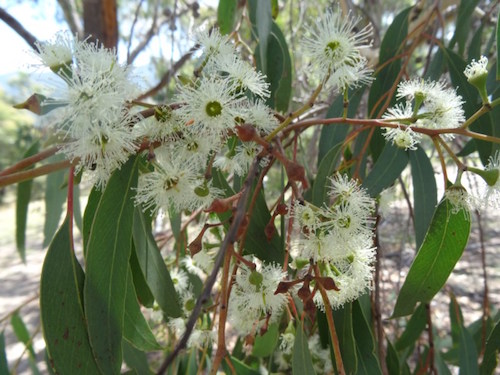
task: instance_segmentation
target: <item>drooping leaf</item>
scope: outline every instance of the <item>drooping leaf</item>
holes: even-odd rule
[[[161,309],[169,316],[178,318],[181,314],[181,310],[176,292],[172,281],[170,275],[153,236],[149,224],[140,208],[136,208],[134,213],[133,232],[134,247],[139,264],[146,281],[152,293]]]
[[[500,42],[499,44],[500,38],[500,13],[499,13],[497,18],[496,33],[496,38],[497,44],[496,42],[497,47],[496,56],[496,77],[497,81],[500,80]]]
[[[102,195],[102,191],[94,187],[90,193],[84,213],[83,220],[83,231],[82,235],[83,239],[83,245],[84,255],[86,255],[88,246],[88,241],[90,237],[91,229],[95,214],[97,208],[100,201]]]
[[[417,149],[409,153],[412,177],[413,189],[413,204],[415,232],[416,246],[419,248],[429,227],[437,202],[437,189],[436,182],[432,165],[424,150],[420,146]]]
[[[86,256],[86,276],[84,286],[84,303],[88,326],[89,337],[95,358],[101,371],[107,374],[119,374],[122,362],[122,344],[127,275],[131,250],[132,230],[134,207],[134,203],[132,199],[137,182],[137,158],[133,157],[118,170],[113,173],[103,193],[95,212],[90,234]]]
[[[375,341],[372,331],[366,317],[363,312],[359,301],[352,302],[354,336],[356,340],[358,364],[357,374],[375,375],[382,374],[382,372],[376,352]]]
[[[408,154],[402,149],[389,143],[386,143],[385,147],[368,175],[364,180],[362,186],[367,189],[369,196],[376,197],[384,189],[392,185],[399,176],[406,166],[408,162]]]
[[[24,322],[17,312],[11,316],[10,321],[14,332],[18,340],[25,344],[29,354],[33,358],[37,357],[36,356],[35,352],[31,343],[31,337],[27,328]]]
[[[41,375],[37,365],[36,354],[33,348],[32,343],[32,338],[24,322],[17,312],[11,316],[11,324],[13,328],[14,333],[19,341],[21,341],[25,346],[28,352],[28,361],[31,371],[33,375]]]
[[[265,234],[265,227],[270,222],[271,217],[262,189],[258,194],[252,214],[249,218],[250,220],[248,227],[244,250],[246,254],[254,254],[260,259],[272,263],[276,263],[283,264],[284,252],[281,246],[281,240],[279,235],[275,232],[270,241],[267,238]]]
[[[256,28],[259,42],[259,46],[258,50],[262,68],[263,68],[262,72],[266,75],[268,66],[267,62],[268,46],[269,37],[271,29],[272,24],[271,5],[270,1],[256,1]]]
[[[5,338],[4,332],[3,330],[0,334],[0,374],[9,374],[10,372],[8,368],[8,365],[6,353]]]
[[[122,344],[123,358],[128,367],[134,371],[138,375],[148,375],[153,374],[149,366],[148,359],[146,353],[136,348],[129,343],[125,340],[123,340]]]
[[[404,331],[395,344],[395,349],[400,351],[410,346],[415,344],[418,339],[425,328],[427,323],[427,318],[426,313],[425,304],[421,303],[417,308],[413,314],[408,322]]]
[[[217,12],[217,22],[219,26],[220,33],[224,35],[230,33],[233,29],[236,14],[237,2],[236,0],[219,0]]]
[[[240,360],[232,356],[231,357],[231,361],[236,371],[236,374],[241,375],[260,375],[261,373],[258,369],[249,367],[249,366]],[[224,370],[225,368],[226,373],[231,373],[231,371],[224,361],[223,366]]]
[[[497,323],[487,339],[484,353],[483,358],[480,369],[480,375],[490,375],[494,373],[495,368],[497,368],[500,349],[500,322]]]
[[[311,354],[309,350],[307,338],[304,333],[301,323],[297,323],[295,340],[292,353],[292,374],[295,375],[311,374],[311,375],[315,374],[312,362]]]
[[[325,201],[327,197],[327,192],[329,187],[328,178],[332,175],[336,168],[342,149],[342,143],[337,143],[339,144],[334,145],[323,158],[319,166],[316,178],[313,185],[312,190],[312,203],[318,207],[322,205]]]
[[[40,310],[44,336],[51,363],[57,372],[61,374],[99,374],[100,372],[94,359],[88,338],[86,323],[83,310],[83,296],[84,274],[73,252],[69,229],[69,222],[67,217],[51,242],[47,252],[42,269],[40,289]]]
[[[468,61],[471,61],[472,59],[479,60],[481,56],[482,38],[483,31],[484,29],[485,23],[481,23],[481,24],[477,30],[474,34],[474,35],[469,46],[468,55]]]
[[[17,188],[16,213],[16,243],[17,249],[22,260],[24,263],[26,260],[26,230],[28,208],[31,197],[31,193],[33,182],[33,180],[29,180],[18,183]],[[36,142],[30,146],[23,156],[25,158],[33,155],[37,153],[39,149],[39,142]],[[31,169],[35,166],[32,166],[28,169]]]
[[[260,58],[260,54],[256,54],[257,68],[262,71],[266,71],[267,78],[270,85],[270,96],[266,103],[270,107],[285,113],[288,109],[292,91],[292,62],[286,41],[282,32],[276,23],[272,21],[271,29],[268,40],[267,53],[267,64],[266,69],[263,69],[263,63]],[[257,46],[257,52],[261,48]]]
[[[470,230],[470,222],[469,215],[463,208],[455,212],[454,208],[446,198],[439,204],[433,217],[428,231],[420,248],[411,266],[396,302],[393,317],[397,317],[411,314],[417,302],[429,302],[443,286],[463,252],[467,242]]]
[[[389,375],[398,375],[401,373],[398,355],[394,347],[391,342],[388,340],[385,342],[387,343],[386,348],[387,348],[386,357],[386,364],[388,372]]]
[[[450,293],[450,319],[452,323],[452,331],[456,332],[459,351],[459,374],[466,375],[474,375],[479,374],[478,357],[477,350],[471,334],[464,325],[462,313],[459,305],[454,296]]]
[[[354,336],[352,314],[352,303],[347,303],[343,308],[333,311],[334,322],[338,338],[343,362],[345,370],[348,374],[353,374],[357,373],[358,361],[356,349],[356,342]]]
[[[158,343],[147,322],[140,308],[135,291],[132,279],[132,273],[129,268],[127,279],[125,303],[124,326],[123,337],[132,345],[139,350],[148,351],[160,350],[162,348]]]
[[[130,266],[132,274],[132,278],[136,294],[140,304],[147,307],[153,308],[154,298],[142,272],[141,268],[138,261],[135,249],[135,245],[133,244],[134,247],[130,259]]]
[[[272,354],[275,349],[278,342],[279,333],[279,329],[278,324],[274,323],[269,326],[267,332],[262,335],[256,336],[252,352],[252,355],[258,357],[266,357]]]
[[[457,43],[458,45],[459,54],[463,56],[467,39],[470,33],[470,29],[471,17],[478,2],[478,0],[462,0],[459,5],[457,19],[455,25],[455,33],[450,41],[449,48],[452,49]]]
[[[397,78],[401,69],[401,59],[393,57],[400,55],[400,50],[407,35],[408,29],[408,17],[412,8],[408,7],[396,16],[386,32],[380,47],[379,60],[379,66],[392,59],[394,60],[389,63],[376,75],[376,79],[373,83],[370,89],[368,103],[368,113],[373,114],[373,117],[378,117],[385,99],[385,94],[395,85],[397,85]]]
[[[48,246],[59,226],[59,224],[63,210],[63,205],[67,196],[67,189],[63,188],[65,174],[68,171],[60,170],[49,174],[46,179],[45,192],[45,218],[43,231],[44,235],[43,247]],[[64,160],[64,155],[56,155],[50,158],[49,157],[49,162],[54,162]]]
[[[318,149],[318,166],[320,165],[323,159],[333,146],[345,140],[349,127],[347,124],[338,124],[334,125],[322,126]],[[364,86],[354,90],[349,91],[348,117],[354,117],[356,113],[364,93],[366,86]],[[343,116],[344,104],[344,100],[342,95],[339,95],[330,106],[325,117],[326,118],[335,118]]]

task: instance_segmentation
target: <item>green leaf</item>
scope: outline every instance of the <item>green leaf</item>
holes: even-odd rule
[[[232,356],[230,357],[233,365],[237,375],[259,375],[262,373],[257,369],[255,369],[250,367],[238,359]],[[232,372],[231,371],[224,361],[223,365],[226,374],[230,374]]]
[[[260,259],[272,263],[272,262],[282,264],[284,257],[284,252],[281,243],[280,236],[275,232],[270,242],[265,235],[265,226],[270,222],[271,216],[264,195],[263,190],[261,190],[257,196],[256,202],[252,213],[248,227],[245,244],[245,254],[254,254]]]
[[[83,297],[84,273],[74,254],[70,238],[69,223],[67,217],[50,244],[43,264],[40,288],[40,311],[45,341],[52,365],[59,374],[100,374],[93,356],[88,337],[82,302]]]
[[[125,340],[122,343],[123,357],[125,362],[130,369],[134,370],[136,374],[144,375],[153,374],[153,373],[150,369],[146,353],[139,350],[134,347]]]
[[[138,261],[134,245],[134,247],[130,259],[130,267],[131,269],[133,282],[136,294],[140,304],[144,306],[152,308],[154,302],[154,298],[142,272],[141,268]]]
[[[67,196],[67,189],[62,188],[64,183],[66,170],[61,170],[49,174],[46,179],[45,192],[45,218],[43,231],[44,235],[43,247],[48,246],[59,226],[59,224],[63,210],[63,206]],[[48,159],[51,163],[64,160],[64,155],[56,155]]]
[[[475,375],[479,373],[477,350],[472,336],[464,325],[462,313],[460,307],[457,302],[455,297],[450,292],[450,319],[452,323],[452,330],[457,334],[457,338],[459,351],[459,374]]]
[[[368,113],[372,114],[372,117],[379,117],[382,106],[386,101],[386,98],[379,101],[394,85],[397,85],[397,78],[401,69],[401,59],[394,57],[399,55],[407,36],[408,28],[408,16],[413,7],[408,7],[396,16],[386,32],[380,47],[379,58],[379,66],[392,59],[393,61],[380,70],[370,89],[368,101]]]
[[[386,365],[388,370],[388,374],[391,375],[398,375],[401,373],[399,360],[398,355],[394,347],[391,342],[387,339],[386,344],[387,342],[386,348],[387,346],[386,359]]]
[[[296,328],[296,332],[292,355],[292,375],[316,374],[313,367],[311,355],[309,350],[307,338],[304,333],[302,325],[299,321]]]
[[[357,300],[352,303],[354,335],[356,340],[358,364],[357,374],[375,375],[382,374],[382,372],[376,352],[375,341],[373,333],[363,312],[360,304],[358,300]]]
[[[425,304],[421,303],[417,308],[409,320],[403,333],[400,337],[395,344],[395,349],[400,351],[410,346],[415,344],[418,339],[425,328],[427,323],[427,317],[426,313]]]
[[[6,354],[5,337],[4,332],[3,330],[0,334],[0,374],[9,374],[10,372],[8,368],[8,364]]]
[[[140,208],[136,208],[134,214],[134,219],[132,232],[135,246],[135,251],[140,267],[147,283],[153,295],[161,309],[170,317],[179,317],[181,314],[181,310],[176,292],[172,281],[170,275],[153,236],[149,224]]]
[[[259,52],[260,60],[264,69],[261,73],[266,74],[267,72],[267,64],[268,42],[272,24],[271,5],[270,1],[266,0],[262,1],[257,1],[256,8],[256,26],[259,43]]]
[[[33,375],[40,375],[40,372],[37,366],[36,354],[32,346],[32,338],[29,333],[27,328],[21,317],[20,317],[16,311],[11,317],[11,323],[14,332],[19,341],[23,343],[28,351],[28,360],[31,371]]]
[[[230,33],[233,29],[236,14],[237,2],[236,0],[219,0],[219,3],[217,13],[217,22],[219,26],[220,33],[224,35]]]
[[[496,60],[496,79],[500,81],[500,11],[497,18],[496,33],[496,38],[497,44],[496,42],[497,47]]]
[[[95,187],[90,192],[84,213],[83,220],[83,230],[82,234],[83,240],[83,245],[84,255],[86,255],[88,246],[88,241],[90,237],[92,225],[94,219],[95,213],[99,203],[102,196],[102,192]]]
[[[420,247],[431,222],[432,217],[437,203],[437,189],[436,182],[432,165],[424,150],[419,146],[416,150],[409,152],[413,186],[413,200],[415,235],[417,249]]]
[[[158,343],[147,322],[142,312],[138,302],[133,283],[131,270],[129,268],[127,279],[127,287],[125,301],[124,326],[123,337],[135,347],[140,350],[147,351],[161,350],[162,348]]]
[[[22,342],[26,347],[31,358],[36,358],[36,355],[31,343],[31,337],[27,328],[21,317],[19,316],[18,311],[11,316],[10,321],[14,332],[18,340]]]
[[[408,154],[402,149],[389,143],[386,143],[385,147],[373,167],[373,168],[363,182],[362,186],[366,188],[370,196],[375,197],[384,189],[392,185],[399,176],[406,166],[408,162]]]
[[[18,183],[17,188],[16,213],[16,243],[17,249],[22,260],[24,263],[26,260],[26,231],[28,207],[30,203],[33,180],[29,180]],[[39,142],[36,142],[30,146],[28,150],[24,153],[23,158],[31,156],[37,153],[39,149]],[[34,165],[28,168],[29,169],[33,169]]]
[[[474,12],[474,10],[478,3],[478,0],[462,0],[459,5],[457,19],[455,25],[455,33],[450,41],[449,48],[451,49],[458,43],[459,54],[463,56],[468,35],[470,34],[471,26],[471,17]]]
[[[349,124],[336,124],[332,125],[326,125],[322,127],[320,137],[318,149],[318,167],[325,156],[330,149],[338,143],[343,142],[347,135],[349,128]],[[349,96],[348,117],[354,117],[356,113],[364,93],[366,85],[355,90],[349,90]],[[335,118],[343,116],[344,104],[343,96],[339,95],[330,106],[325,117],[326,118]]]
[[[352,303],[347,303],[343,308],[333,311],[334,322],[340,346],[341,354],[345,369],[348,374],[353,374],[357,373],[358,361],[356,350],[356,344],[354,336],[352,316]]]
[[[137,185],[137,158],[133,157],[118,170],[113,173],[104,191],[97,207],[91,229],[86,258],[86,276],[84,286],[84,300],[85,312],[87,319],[90,342],[98,365],[102,372],[106,374],[119,374],[122,362],[122,344],[127,275],[131,250],[131,242],[134,207],[133,196],[134,192],[133,188]]]
[[[454,209],[446,198],[439,204],[433,217],[428,231],[404,282],[396,302],[393,317],[397,317],[411,314],[417,302],[429,302],[443,286],[463,252],[467,242],[470,230],[469,214],[462,209],[455,213]]]
[[[270,107],[282,112],[287,112],[292,92],[292,62],[286,41],[282,32],[276,23],[272,21],[271,29],[268,40],[267,51],[267,64],[264,69],[264,63],[261,59],[260,54],[256,54],[257,66],[258,69],[266,72],[267,78],[270,85],[270,96],[266,103]],[[260,51],[259,45],[256,50]]]
[[[487,339],[484,353],[483,358],[481,365],[480,370],[481,375],[490,375],[494,373],[494,371],[498,364],[498,357],[500,350],[500,322],[497,323]]]
[[[470,43],[468,53],[468,61],[471,61],[472,59],[479,60],[481,56],[481,48],[483,45],[482,40],[482,36],[485,24],[486,23],[481,23],[479,27],[475,33]]]
[[[278,342],[279,333],[279,329],[278,324],[274,323],[269,326],[267,332],[263,335],[256,336],[252,352],[252,355],[258,357],[266,357],[271,355],[275,349]]]
[[[312,189],[312,203],[317,206],[321,206],[326,201],[327,197],[327,193],[329,186],[328,181],[328,177],[332,176],[332,175],[336,168],[342,149],[342,142],[333,146],[327,153],[323,158],[319,166],[316,178],[314,181]]]

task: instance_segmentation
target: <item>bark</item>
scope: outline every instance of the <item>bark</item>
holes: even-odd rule
[[[116,0],[83,0],[84,31],[85,37],[89,36],[91,41],[97,41],[105,47],[108,48],[117,48],[118,36],[117,7]]]

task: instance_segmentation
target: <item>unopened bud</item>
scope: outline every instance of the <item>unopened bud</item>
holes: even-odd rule
[[[273,220],[271,218],[271,220],[266,226],[264,230],[264,232],[268,241],[271,241],[276,231]]]
[[[248,124],[242,124],[244,125],[239,126],[241,125],[236,126],[236,129],[239,139],[244,142],[248,142],[254,140],[254,139],[256,135],[256,131],[254,127],[252,125]]]

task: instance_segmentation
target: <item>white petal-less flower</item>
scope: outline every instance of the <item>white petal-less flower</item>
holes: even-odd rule
[[[397,97],[409,100],[415,100],[419,104],[418,115],[419,119],[416,123],[417,126],[422,126],[437,129],[445,129],[458,127],[465,119],[464,111],[462,107],[463,102],[461,96],[457,95],[456,91],[450,88],[446,88],[443,81],[438,82],[434,81],[425,81],[422,79],[415,79],[407,81],[402,81],[398,86],[398,90]],[[445,137],[452,138],[453,134],[444,134]]]
[[[495,156],[490,157],[488,165],[486,166],[486,170],[492,172],[496,172],[497,176],[498,176],[496,182],[492,185],[487,185],[484,196],[483,201],[484,205],[488,205],[494,208],[500,208],[500,152],[498,151],[493,155]]]
[[[171,268],[170,272],[170,276],[172,280],[175,289],[178,294],[181,295],[188,291],[189,283],[188,274],[187,276],[186,272],[181,269],[174,267],[176,268]]]
[[[336,203],[347,204],[353,207],[353,208],[362,212],[367,216],[375,209],[375,200],[369,196],[366,189],[361,187],[357,181],[349,178],[348,176],[338,173],[330,178],[331,187],[328,193],[332,200]]]
[[[418,145],[421,140],[421,135],[415,131],[409,126],[403,129],[399,125],[398,128],[385,128],[384,136],[386,140],[391,142],[398,147],[407,150],[416,150]]]
[[[139,182],[135,198],[136,204],[143,205],[144,209],[152,208],[155,212],[161,209],[166,213],[171,206],[178,211],[187,209],[190,210],[206,207],[220,191],[209,186],[206,189],[207,194],[203,196],[196,193],[195,190],[201,185],[203,180],[198,171],[193,168],[196,165],[188,160],[182,159],[173,154],[169,149],[164,146],[155,150],[156,158],[155,171],[144,174],[139,177]]]
[[[278,121],[272,112],[272,111],[262,100],[258,100],[252,103],[249,102],[244,106],[241,109],[242,114],[246,123],[249,123],[255,126],[266,134],[269,133],[277,127]]]
[[[200,28],[194,33],[194,37],[195,41],[201,45],[204,53],[204,56],[208,58],[216,58],[220,55],[233,55],[235,52],[234,45],[230,41],[228,35],[221,35],[219,29]]]
[[[98,187],[104,187],[112,172],[121,166],[137,148],[134,135],[128,125],[131,117],[125,114],[108,112],[98,120],[91,117],[86,118],[82,116],[75,118],[72,124],[74,134],[71,140],[68,140],[62,145],[61,150],[71,160],[77,160],[77,165],[74,172],[78,173],[83,169],[91,170]]]
[[[41,42],[37,42],[36,45],[38,49],[38,56],[44,65],[50,68],[55,69],[64,65],[71,65],[73,57],[73,47],[75,39],[69,32],[58,32],[52,40]]]
[[[456,214],[462,210],[466,218],[470,221],[470,211],[475,209],[479,207],[479,202],[462,187],[452,186],[445,191],[444,198],[451,204],[452,208],[451,213]]]
[[[208,71],[213,70],[217,72],[227,74],[227,78],[233,81],[234,85],[241,90],[249,90],[254,94],[262,98],[266,98],[270,96],[269,85],[266,81],[266,77],[258,71],[246,61],[241,60],[238,56],[229,54],[219,54],[217,58],[212,58],[206,68]]]
[[[179,88],[178,102],[183,103],[182,107],[177,110],[185,123],[194,128],[192,132],[198,132],[212,134],[223,134],[234,127],[237,114],[235,109],[243,99],[242,97],[236,97],[237,87],[227,79],[222,79],[215,77],[209,78],[202,78],[198,81],[196,86],[183,86]]]
[[[229,308],[228,312],[230,321],[233,323],[235,329],[242,334],[248,334],[253,327],[259,324],[260,319],[265,319],[266,315],[271,315],[271,322],[276,321],[287,302],[287,296],[283,293],[274,294],[280,281],[282,281],[286,276],[279,265],[267,264],[269,265],[263,265],[258,269],[252,271],[245,266],[240,267],[239,271],[236,276],[235,283],[232,290],[229,302]]]
[[[470,82],[471,79],[472,80],[476,79],[481,76],[487,75],[488,73],[487,67],[488,61],[487,57],[483,56],[482,55],[478,62],[473,59],[471,63],[467,65],[465,71],[464,69],[464,74]]]
[[[357,81],[356,77],[359,72],[360,79],[366,79],[365,62],[360,53],[361,49],[371,47],[372,26],[367,26],[356,32],[355,29],[360,20],[359,18],[353,17],[349,14],[346,18],[342,15],[339,7],[336,12],[329,11],[316,22],[315,26],[309,26],[309,36],[304,39],[302,43],[305,53],[316,66],[324,78],[329,73],[332,77],[328,83],[339,86],[342,90],[346,88],[343,84],[347,82],[353,83]],[[356,67],[354,70],[347,67]],[[344,72],[342,76],[340,72]]]

